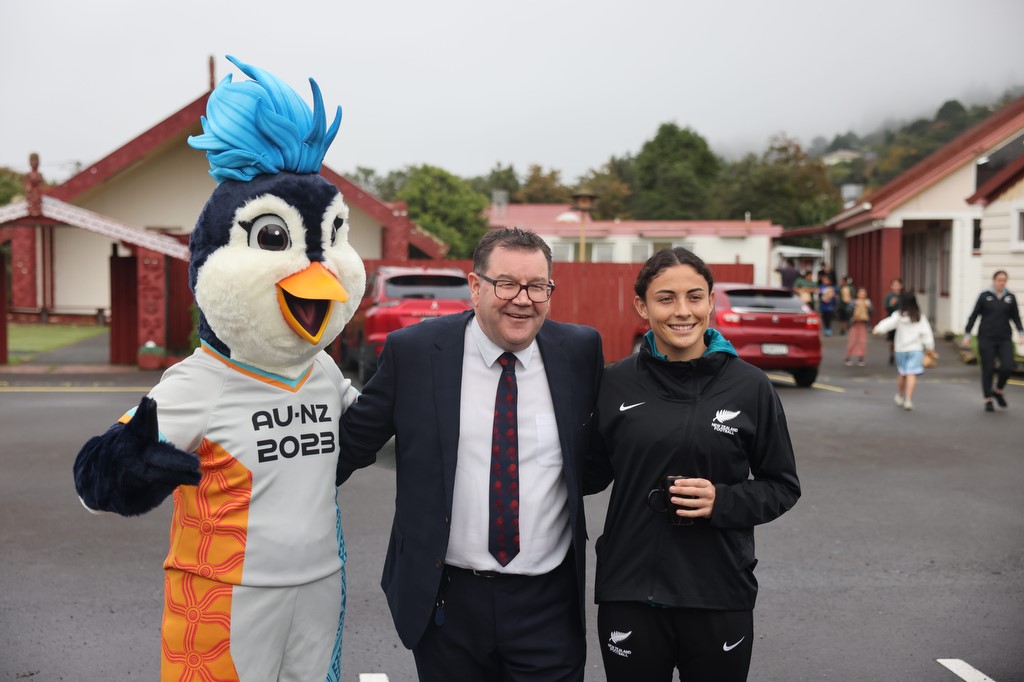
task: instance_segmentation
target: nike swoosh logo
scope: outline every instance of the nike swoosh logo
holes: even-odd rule
[[[626,406],[624,402],[620,406],[619,410],[622,412],[626,411],[641,405],[645,404],[645,401]]]
[[[723,652],[729,652],[741,643],[745,638],[745,636],[730,646],[727,642],[723,643]]]

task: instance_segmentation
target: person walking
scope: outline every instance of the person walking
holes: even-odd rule
[[[783,406],[767,376],[738,357],[730,342],[708,325],[714,302],[712,274],[704,262],[689,250],[680,247],[659,251],[642,266],[634,284],[634,308],[651,324],[638,353],[605,369],[594,417],[596,429],[584,473],[585,494],[600,492],[614,481],[603,532],[596,545],[597,561],[595,600],[599,605],[598,626],[604,667],[608,682],[668,682],[678,668],[681,680],[736,682],[747,679],[754,639],[753,610],[758,589],[754,573],[754,526],[776,519],[796,504],[801,492]]]
[[[1011,323],[1015,326],[1019,342],[1024,339],[1024,333],[1016,297],[1006,287],[1008,276],[1005,270],[997,270],[993,277],[992,286],[981,292],[969,317],[963,339],[963,345],[969,345],[971,336],[976,320],[980,319],[977,338],[981,369],[981,379],[985,411],[994,412],[993,397],[1002,409],[1009,407],[1004,394],[1004,389],[1014,368],[1014,342],[1012,336]],[[999,362],[999,369],[993,389],[993,380],[996,373],[994,367],[996,358]]]
[[[342,420],[339,437],[338,484],[359,468],[373,464],[377,453],[394,435],[396,487],[394,519],[381,582],[402,644],[412,649],[420,681],[582,681],[586,644],[584,610],[586,525],[582,500],[582,464],[588,439],[588,426],[604,362],[600,335],[594,328],[546,320],[553,291],[551,250],[537,234],[514,228],[488,231],[477,245],[468,279],[474,310],[437,318],[388,333],[376,373]]]
[[[923,362],[925,352],[934,352],[934,337],[929,321],[921,312],[915,294],[911,291],[906,291],[901,294],[899,308],[889,316],[880,321],[873,329],[873,333],[879,335],[894,332],[894,359],[898,374],[897,391],[894,399],[897,405],[908,411],[913,410],[913,396],[918,376],[924,372]]]
[[[858,366],[864,367],[869,323],[873,312],[873,308],[866,288],[861,287],[856,290],[856,296],[849,306],[849,336],[846,351],[845,366],[852,366],[854,357],[859,357]]]
[[[886,295],[883,301],[883,306],[886,316],[890,316],[899,309],[900,301],[900,297],[903,290],[903,282],[901,278],[897,277],[891,280],[890,285],[890,290]],[[894,343],[895,331],[891,331],[887,335],[890,367],[894,364]]]

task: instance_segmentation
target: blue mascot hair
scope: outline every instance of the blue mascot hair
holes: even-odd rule
[[[311,113],[308,105],[291,87],[270,73],[227,56],[228,60],[253,80],[234,83],[229,73],[209,96],[206,116],[201,118],[204,134],[189,137],[188,144],[197,150],[205,150],[210,166],[209,174],[219,183],[227,180],[248,181],[257,176],[285,172],[308,174],[319,172],[323,159],[339,128],[341,120],[340,105],[330,129],[326,129],[325,109],[319,87],[313,79],[309,79],[313,95],[314,109]]]

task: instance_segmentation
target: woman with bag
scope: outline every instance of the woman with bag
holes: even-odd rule
[[[926,352],[934,353],[934,339],[932,329],[926,317],[922,315],[915,295],[912,291],[904,291],[900,296],[899,308],[888,317],[880,321],[873,329],[874,335],[881,335],[894,331],[894,358],[898,373],[897,392],[894,399],[897,405],[908,411],[913,409],[912,397],[916,386],[917,376],[924,372],[924,357]]]

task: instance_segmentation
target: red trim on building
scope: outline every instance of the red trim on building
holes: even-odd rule
[[[842,212],[826,223],[841,231],[863,223],[868,220],[886,218],[891,210],[969,161],[980,156],[1024,127],[1024,97],[1020,97],[1002,108],[972,128],[965,132],[863,199],[868,209],[844,216]]]
[[[86,168],[57,187],[49,190],[48,194],[63,201],[70,202],[92,188],[108,180],[173,138],[194,129],[199,133],[200,117],[205,114],[207,101],[211,93],[207,92],[192,102],[106,156],[95,164]]]
[[[967,204],[985,206],[994,201],[1003,193],[1012,187],[1024,177],[1024,155],[1009,164],[980,187],[975,194],[967,199]]]

